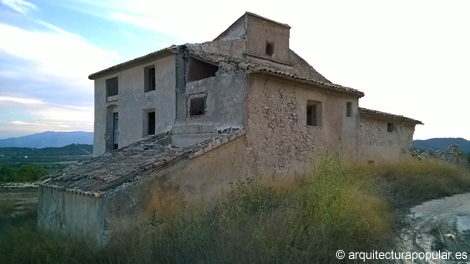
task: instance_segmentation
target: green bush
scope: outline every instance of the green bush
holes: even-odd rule
[[[424,201],[464,192],[470,191],[470,177],[469,172],[446,163],[434,160],[422,160],[410,159],[397,162],[384,164],[378,167],[376,171],[379,179],[382,179],[383,187],[388,190],[390,202],[397,207],[410,207]]]
[[[41,167],[34,165],[25,165],[18,168],[4,165],[0,166],[0,181],[20,182],[29,181],[35,181],[39,179],[47,174],[47,170]]]

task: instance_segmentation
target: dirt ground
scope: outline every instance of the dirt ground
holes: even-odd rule
[[[470,263],[470,193],[466,193],[440,199],[432,200],[411,208],[410,213],[406,215],[403,224],[403,229],[401,230],[397,239],[397,252],[414,252],[433,253],[428,261],[420,260],[410,261],[401,259],[401,263]],[[441,257],[439,258],[439,252]]]

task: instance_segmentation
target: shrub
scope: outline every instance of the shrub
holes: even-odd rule
[[[31,181],[35,181],[46,175],[47,171],[43,168],[35,165],[25,165],[18,168],[4,165],[0,167],[0,181],[11,181],[18,182]]]
[[[391,163],[384,164],[378,167],[376,171],[378,178],[383,180],[385,184],[384,188],[388,190],[390,202],[397,207],[410,207],[424,201],[454,194],[465,192],[470,190],[470,176],[468,172],[447,163],[431,160],[422,160],[410,159]]]

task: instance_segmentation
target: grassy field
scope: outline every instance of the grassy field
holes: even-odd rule
[[[399,223],[399,212],[423,201],[448,195],[470,191],[470,173],[445,164],[431,161],[409,160],[372,167],[355,166],[342,161],[339,156],[325,157],[316,171],[306,176],[306,180],[294,190],[283,192],[262,186],[256,180],[240,178],[233,186],[231,193],[221,194],[215,207],[209,210],[198,208],[175,213],[157,227],[143,234],[132,234],[123,242],[110,244],[101,250],[91,249],[85,242],[66,240],[43,233],[35,227],[35,212],[15,218],[7,217],[8,204],[0,204],[0,258],[9,263],[338,263],[343,263],[335,258],[335,250],[357,251],[383,250],[393,247],[393,238]]]

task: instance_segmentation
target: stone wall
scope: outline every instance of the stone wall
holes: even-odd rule
[[[361,115],[360,120],[359,145],[359,157],[363,160],[367,161],[371,163],[377,161],[391,160],[411,156],[412,141],[415,125],[410,123],[397,121],[397,120],[364,115]],[[394,128],[392,132],[388,132],[388,123],[394,123]]]
[[[416,157],[420,159],[432,159],[446,162],[461,168],[465,169],[470,168],[470,164],[468,162],[467,157],[464,152],[459,148],[457,144],[449,146],[446,150],[436,150],[436,151],[429,149],[420,154],[417,150],[412,151],[412,156]]]
[[[339,151],[349,156],[354,156],[357,148],[357,135],[358,99],[352,96],[325,91],[308,86],[269,76],[259,74],[250,76],[247,103],[246,135],[249,148],[248,152],[251,166],[250,173],[265,176],[272,184],[287,187],[304,175],[306,171],[310,170],[316,156],[330,152]],[[306,122],[307,116],[306,109],[308,100],[321,102],[321,126],[307,126]],[[352,117],[345,117],[347,101],[352,103]]]

